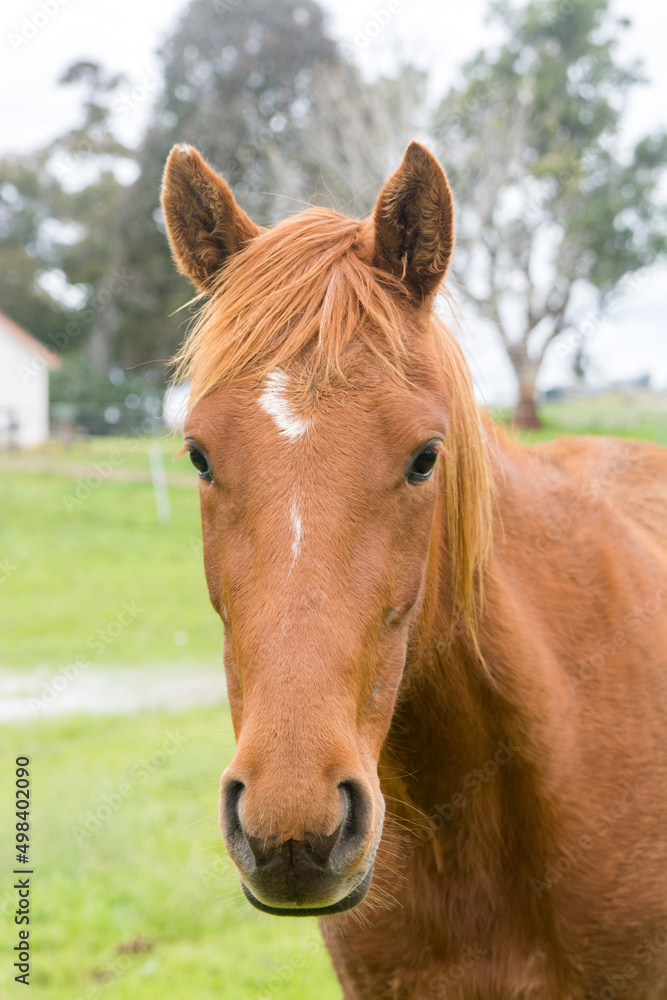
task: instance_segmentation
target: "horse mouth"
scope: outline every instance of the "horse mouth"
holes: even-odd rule
[[[241,885],[246,899],[255,907],[262,912],[277,916],[306,917],[317,917],[342,913],[358,905],[367,895],[373,877],[373,864],[365,875],[353,890],[340,900],[335,903],[321,907],[278,907],[269,905],[257,899],[242,880]]]

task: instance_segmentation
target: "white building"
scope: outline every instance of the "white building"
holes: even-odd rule
[[[61,364],[60,358],[8,317],[0,312],[0,448],[33,446],[46,441],[49,433],[49,393],[48,384],[49,370],[57,370]]]

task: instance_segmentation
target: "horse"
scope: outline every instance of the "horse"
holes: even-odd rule
[[[225,625],[224,661],[237,750],[221,778],[219,818],[223,838],[249,904],[277,916],[317,916],[346,1000],[508,1000],[514,998],[609,1000],[667,998],[667,512],[667,452],[654,444],[585,436],[524,448],[480,413],[460,345],[436,314],[435,300],[453,251],[453,200],[445,173],[427,149],[413,142],[364,221],[314,206],[263,229],[251,222],[222,178],[189,146],[174,147],[165,168],[161,205],[176,267],[193,282],[203,304],[176,357],[177,375],[191,384],[184,444],[198,473],[206,576],[211,602]]]

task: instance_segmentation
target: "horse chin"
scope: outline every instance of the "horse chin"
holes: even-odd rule
[[[373,877],[373,866],[372,864],[366,874],[352,891],[335,903],[320,907],[277,907],[266,904],[255,897],[245,883],[241,882],[242,888],[247,900],[260,911],[277,916],[302,917],[324,916],[342,913],[358,905],[367,895]]]

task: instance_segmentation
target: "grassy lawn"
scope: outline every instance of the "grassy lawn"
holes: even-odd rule
[[[141,470],[148,473],[150,469],[148,454],[148,446],[159,445],[162,451],[166,472],[190,472],[191,466],[187,456],[176,457],[182,447],[182,435],[175,433],[157,437],[147,437],[143,436],[129,437],[109,436],[78,439],[67,445],[55,440],[51,440],[38,447],[14,454],[28,462],[35,458],[70,464],[84,464],[92,467],[96,463],[100,464],[108,461],[119,470]]]
[[[34,996],[52,1000],[244,1000],[333,1000],[341,995],[313,920],[281,920],[260,914],[245,903],[230,862],[223,856],[216,818],[217,779],[233,753],[233,733],[226,709],[202,709],[178,714],[153,713],[127,718],[74,717],[70,720],[0,728],[2,771],[0,778],[0,841],[7,871],[7,849],[13,841],[13,818],[6,805],[14,799],[14,760],[19,753],[29,755],[34,804],[31,819],[33,882],[31,935]],[[14,983],[9,954],[15,943],[13,917],[16,901],[7,877],[3,877],[0,905],[3,960],[0,964],[0,998],[20,996],[23,986]]]
[[[571,398],[564,402],[544,404],[539,410],[543,425],[541,429],[533,431],[523,431],[518,434],[520,440],[526,444],[540,443],[565,435],[594,434],[653,441],[658,444],[667,445],[667,394],[660,395],[648,392],[632,394],[616,393],[597,397]],[[509,419],[509,411],[495,410],[494,417],[504,422]]]
[[[51,449],[51,455],[65,463],[78,462],[90,467],[92,475],[26,471],[0,468],[0,634],[0,667],[41,666],[61,668],[81,655],[97,665],[203,662],[220,665],[223,627],[209,603],[204,577],[196,475],[192,471],[191,486],[170,487],[171,523],[158,523],[152,483],[118,480],[120,472],[131,465],[148,473],[148,444],[98,438],[75,451]],[[181,475],[191,468],[186,457],[175,464]],[[172,438],[161,444],[172,455],[179,445]],[[42,453],[19,455],[21,461],[41,461]],[[95,463],[108,473],[108,477],[94,473]],[[110,459],[119,453],[123,461]]]

